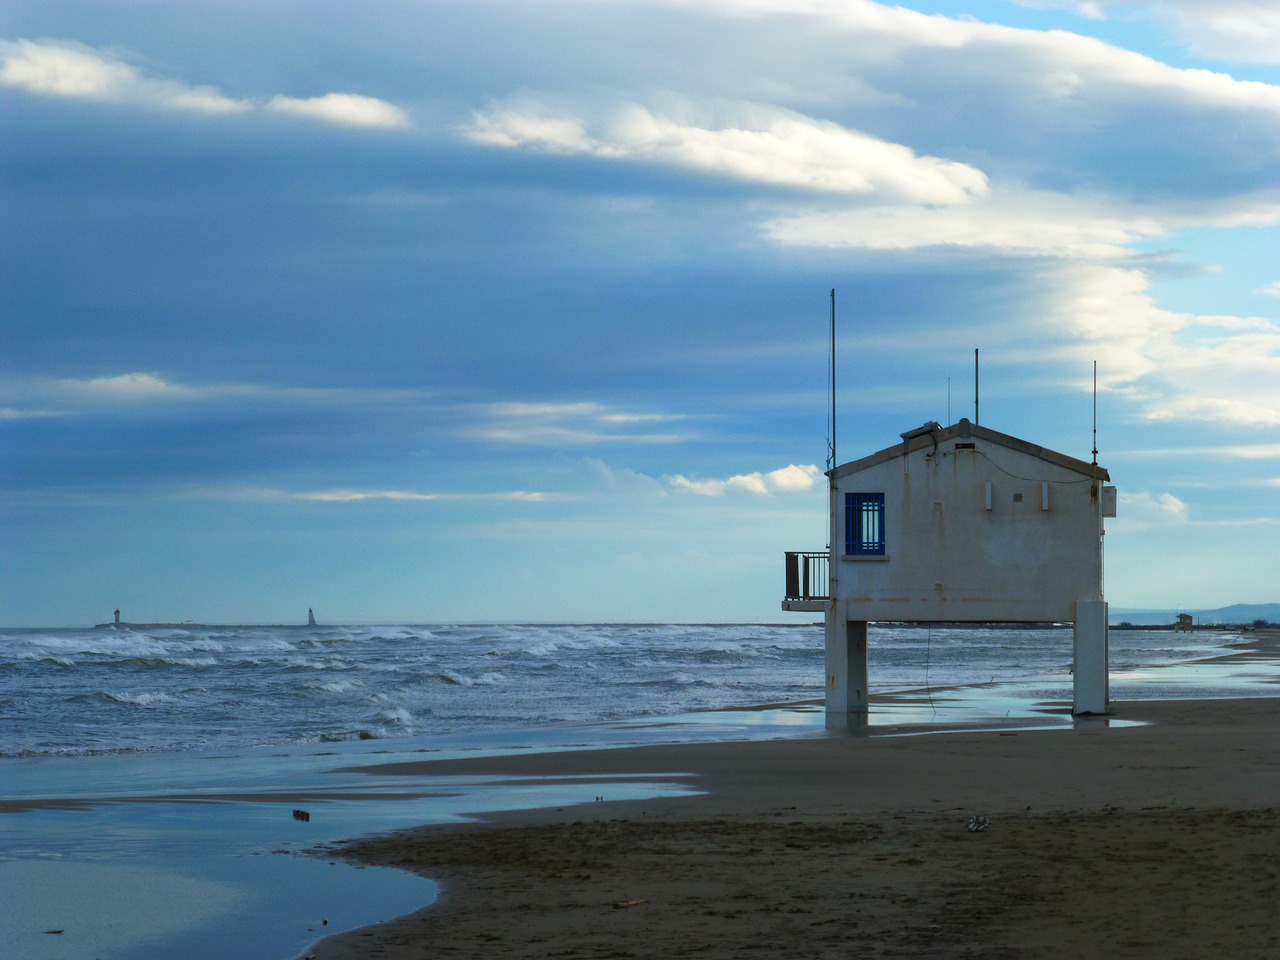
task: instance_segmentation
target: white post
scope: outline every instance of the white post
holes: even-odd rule
[[[868,665],[867,646],[868,626],[866,621],[845,621],[838,601],[832,603],[827,613],[825,654],[826,668],[826,715],[828,727],[841,728],[848,726],[850,721],[865,720],[868,710]]]
[[[1106,714],[1109,707],[1109,667],[1108,604],[1101,600],[1077,601],[1074,629],[1074,669],[1073,714]]]

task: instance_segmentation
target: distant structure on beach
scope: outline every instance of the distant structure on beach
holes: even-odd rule
[[[1191,632],[1195,629],[1193,615],[1188,613],[1178,613],[1174,627],[1176,632]]]
[[[838,726],[868,712],[867,622],[1070,622],[1074,624],[1073,714],[1105,714],[1109,704],[1107,608],[1103,593],[1103,517],[1115,517],[1117,496],[1106,469],[963,420],[946,428],[934,421],[902,434],[900,443],[829,470],[830,545],[826,552],[787,552],[785,611],[825,613],[826,705],[829,725]]]

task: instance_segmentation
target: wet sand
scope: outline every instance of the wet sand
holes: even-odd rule
[[[633,802],[585,796],[577,806],[495,814],[476,824],[437,826],[335,844],[328,855],[422,873],[442,885],[438,902],[415,914],[329,939],[307,954],[325,959],[448,957],[784,957],[1074,958],[1094,954],[1125,958],[1280,958],[1280,698],[1115,703],[1115,717],[1143,725],[1080,724],[1070,729],[944,733],[893,738],[849,735],[717,744],[679,744],[378,766],[378,773],[523,777],[650,777],[689,782],[707,793]],[[1276,636],[1251,640],[1274,657]],[[985,831],[967,829],[974,815],[988,818]]]

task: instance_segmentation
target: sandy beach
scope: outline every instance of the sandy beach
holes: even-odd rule
[[[897,690],[874,697],[871,725],[852,732],[824,730],[820,708],[811,701],[653,716],[616,723],[554,725],[459,736],[8,761],[0,809],[0,898],[16,907],[0,917],[0,939],[18,956],[48,960],[259,957],[384,958],[487,957],[1042,957],[1280,957],[1277,922],[1280,794],[1277,634],[1252,633],[1187,647],[1210,655],[1147,669],[1136,644],[1113,675],[1113,687],[1140,695],[1114,702],[1111,717],[1071,719],[1058,682],[996,682]]]
[[[585,795],[580,805],[493,815],[473,825],[436,826],[337,844],[328,852],[361,863],[394,866],[433,878],[442,885],[438,902],[415,914],[327,939],[307,955],[327,960],[363,957],[891,957],[1075,958],[1092,954],[1138,958],[1280,958],[1280,698],[1116,703],[1111,726],[1101,721],[1055,730],[948,732],[892,737],[841,735],[784,740],[591,750],[376,767],[377,772],[522,778],[595,776],[646,777],[686,781],[706,793],[650,801],[616,802]],[[1251,640],[1258,656],[1274,656],[1276,636]],[[968,829],[973,816],[987,817],[985,830]]]

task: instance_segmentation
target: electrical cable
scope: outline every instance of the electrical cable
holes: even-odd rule
[[[932,626],[930,623],[927,633],[926,659],[925,668],[925,682],[927,698],[933,713],[935,717],[937,712],[932,696],[930,681],[931,648],[932,632]]]
[[[1082,477],[1076,480],[1046,480],[1043,478],[1037,478],[1023,477],[1012,473],[1002,467],[990,458],[982,450],[975,450],[975,452],[1002,473],[1012,478],[1028,482],[1043,482],[1060,485],[1072,485],[1080,483],[1090,482],[1100,478],[1090,477]]]

